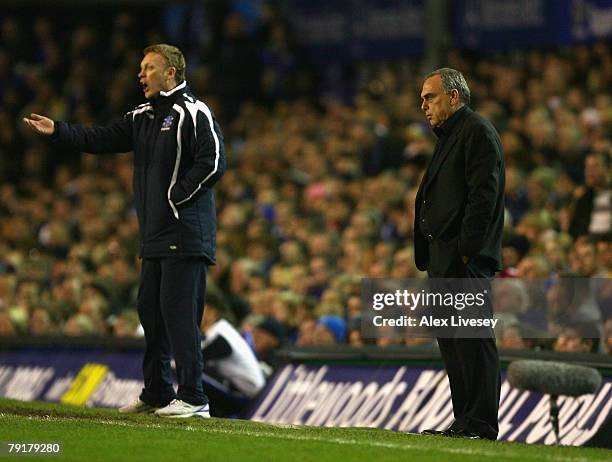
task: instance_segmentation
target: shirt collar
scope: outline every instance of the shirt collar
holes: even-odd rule
[[[182,89],[186,89],[187,83],[188,82],[184,81],[183,82],[172,89],[166,92],[165,91],[161,91],[159,92],[159,96],[163,97],[167,97],[172,95]]]
[[[449,135],[452,131],[452,129],[456,126],[458,121],[463,114],[467,112],[467,106],[465,105],[460,108],[454,113],[444,122],[440,126],[432,128],[434,132],[438,138]]]

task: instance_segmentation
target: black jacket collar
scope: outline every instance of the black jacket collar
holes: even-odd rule
[[[453,129],[461,118],[471,112],[471,109],[465,105],[464,105],[454,113],[444,122],[440,126],[432,128],[434,132],[438,138],[442,137],[446,137],[451,134]]]

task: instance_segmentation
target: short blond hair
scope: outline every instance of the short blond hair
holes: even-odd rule
[[[183,53],[176,47],[166,44],[156,44],[146,47],[143,51],[143,55],[147,55],[149,53],[158,53],[164,58],[168,66],[176,68],[176,84],[180,83],[185,80],[185,76],[186,62]]]

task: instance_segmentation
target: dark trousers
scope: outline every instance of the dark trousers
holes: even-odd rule
[[[140,399],[149,405],[160,407],[165,405],[176,398],[192,404],[204,404],[208,401],[203,391],[201,377],[203,366],[200,327],[204,308],[206,284],[206,264],[202,258],[145,258],[142,262],[141,281],[138,296],[138,311],[141,323],[144,329],[146,345],[143,363],[144,387]],[[173,388],[171,358],[175,360],[178,389],[176,393]]]
[[[467,339],[455,338],[438,338],[438,343],[449,379],[455,421],[450,428],[469,430],[486,438],[496,440],[498,433],[498,412],[501,382],[499,360],[495,339],[487,339],[471,338]]]
[[[494,333],[491,329],[486,338],[438,338],[437,341],[449,380],[455,421],[451,428],[471,431],[489,439],[496,439],[498,434],[498,412],[501,386],[500,363]],[[478,257],[464,265],[458,256],[454,254],[455,260],[441,271],[437,271],[436,267],[428,268],[429,277],[442,278],[480,278],[490,280],[494,274],[493,265],[487,260]],[[444,249],[433,248],[429,252],[439,252]]]

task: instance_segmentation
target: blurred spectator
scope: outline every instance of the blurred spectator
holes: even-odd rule
[[[16,335],[17,332],[10,318],[9,313],[4,311],[0,311],[0,335],[7,336]]]
[[[310,272],[311,276],[308,282],[306,282],[307,286],[307,295],[320,300],[329,283],[331,276],[328,263],[324,257],[315,257],[310,263]]]
[[[400,345],[405,344],[405,340],[401,336],[400,330],[394,327],[388,326],[382,326],[377,328],[375,343],[377,347],[387,347],[395,345]]]
[[[505,332],[507,327],[518,325],[530,306],[529,294],[526,285],[522,280],[508,278],[494,281],[492,285],[492,297],[493,311],[495,318],[499,320],[498,325],[500,332]]]
[[[315,316],[311,315],[308,315],[303,318],[299,324],[298,328],[298,332],[296,341],[296,345],[301,347],[314,346],[314,332],[317,325],[317,321]]]
[[[140,337],[138,330],[140,324],[137,311],[134,309],[125,309],[115,317],[114,321],[112,324],[112,332],[115,337],[126,338],[133,338]]]
[[[63,334],[71,337],[86,336],[90,336],[99,334],[96,328],[96,321],[92,319],[88,314],[80,313],[69,317],[64,326],[63,330]]]
[[[352,317],[348,324],[348,328],[347,341],[349,345],[356,347],[361,347],[365,344],[361,334],[361,319],[357,317]]]
[[[576,273],[584,277],[594,277],[598,276],[605,277],[606,274],[599,268],[596,251],[596,246],[591,240],[581,238],[577,240],[570,254],[570,268]]]
[[[513,349],[523,349],[527,348],[527,344],[524,340],[520,329],[518,325],[514,325],[510,324],[503,327],[498,331],[496,330],[497,343],[500,348]]]
[[[30,315],[29,324],[29,334],[33,336],[46,336],[56,334],[55,327],[51,321],[51,317],[49,313],[46,309],[42,308],[37,308],[32,311]]]
[[[539,279],[545,279],[550,275],[551,269],[550,264],[543,254],[529,254],[521,259],[518,264],[516,275],[518,277],[528,281],[533,281]]]
[[[273,317],[267,316],[262,319],[259,323],[254,326],[253,331],[253,337],[254,351],[264,370],[265,375],[269,376],[276,366],[277,362],[274,356],[274,352],[281,347],[285,339],[285,332],[282,324]]]
[[[544,241],[544,252],[548,261],[551,265],[553,273],[558,274],[569,271],[568,252],[572,243],[570,235],[565,234],[561,234],[557,235],[553,235],[548,239]]]
[[[584,167],[584,186],[575,192],[575,200],[572,207],[572,214],[569,229],[570,234],[575,238],[584,235],[600,236],[610,238],[612,237],[612,191],[610,183],[610,154],[600,154],[592,153],[586,156]]]
[[[580,325],[573,327],[567,327],[562,330],[554,344],[554,351],[561,352],[572,352],[589,353],[598,351],[599,339],[599,332],[590,325]]]
[[[500,275],[502,277],[512,277],[517,275],[517,265],[522,260],[529,250],[530,246],[529,240],[523,235],[512,234],[504,236],[502,243],[502,257],[504,268]]]
[[[313,346],[322,346],[331,345],[339,343],[343,343],[346,341],[347,333],[347,329],[346,322],[340,317],[331,315],[327,315],[318,319],[313,335]]]

